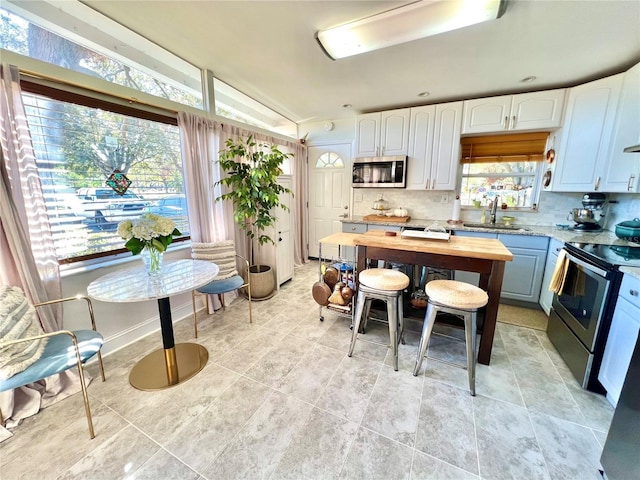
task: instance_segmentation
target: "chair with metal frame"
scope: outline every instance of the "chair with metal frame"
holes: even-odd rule
[[[76,300],[86,300],[92,327],[92,330],[63,330],[7,341],[0,341],[0,349],[15,344],[47,338],[47,343],[40,358],[23,370],[5,380],[0,380],[0,392],[14,389],[62,372],[77,366],[78,370],[87,420],[91,439],[95,438],[94,430],[84,373],[84,364],[97,353],[102,381],[105,381],[104,367],[100,350],[104,342],[102,335],[97,332],[92,304],[90,299],[85,296],[77,296],[33,304],[34,308]],[[0,412],[0,423],[4,424],[1,410]]]
[[[213,281],[206,285],[197,289],[192,292],[192,298],[194,325],[194,333],[196,338],[198,337],[196,307],[195,304],[195,297],[197,293],[204,294],[206,298],[207,313],[209,309],[209,294],[217,294],[223,309],[226,309],[224,301],[224,294],[242,288],[246,287],[249,305],[249,322],[252,323],[251,291],[249,268],[249,263],[246,259],[235,252],[235,244],[231,239],[219,242],[213,243],[192,243],[192,259],[211,261],[219,266],[220,272]],[[236,266],[236,258],[241,259],[246,267],[247,281],[238,273]]]

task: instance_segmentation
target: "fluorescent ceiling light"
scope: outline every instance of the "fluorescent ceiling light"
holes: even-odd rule
[[[498,18],[505,12],[507,0],[423,0],[346,24],[317,32],[316,38],[329,57],[336,59],[359,54],[465,27],[471,25]]]

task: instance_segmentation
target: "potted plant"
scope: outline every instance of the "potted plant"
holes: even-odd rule
[[[244,139],[227,139],[225,149],[220,150],[218,163],[227,176],[216,183],[227,187],[227,192],[217,197],[215,201],[230,200],[234,208],[234,221],[246,235],[248,256],[250,260],[251,289],[252,297],[263,298],[270,295],[275,287],[275,280],[271,266],[254,264],[254,240],[263,245],[269,242],[275,244],[274,240],[264,231],[270,227],[274,227],[276,220],[275,209],[279,207],[288,211],[289,207],[280,202],[279,197],[281,193],[291,193],[291,191],[277,183],[277,179],[283,172],[281,167],[283,162],[293,154],[284,154],[275,146],[259,143],[251,135]]]

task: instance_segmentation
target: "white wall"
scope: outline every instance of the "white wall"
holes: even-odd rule
[[[389,201],[391,208],[402,207],[407,209],[412,218],[445,221],[451,217],[455,192],[451,191],[417,191],[401,189],[354,189],[353,202],[351,210],[353,216],[363,216],[374,212],[370,209],[380,193]],[[516,223],[524,225],[538,225],[573,224],[566,218],[572,208],[581,208],[582,193],[559,193],[542,191],[539,201],[538,211],[520,211],[508,210],[508,215],[516,216]],[[334,120],[332,130],[324,129],[326,122],[310,122],[300,125],[299,131],[302,137],[308,132],[307,145],[348,142],[355,143],[355,117],[348,119]],[[608,199],[613,202],[608,207],[605,228],[614,231],[616,223],[640,216],[640,194],[609,194]],[[461,214],[461,220],[476,222],[480,221],[481,213],[479,209],[463,208]]]

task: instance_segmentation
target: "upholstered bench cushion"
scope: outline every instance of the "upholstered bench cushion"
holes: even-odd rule
[[[215,263],[219,268],[219,272],[216,277],[216,281],[230,278],[238,274],[236,267],[236,259],[234,242],[231,239],[214,243],[192,243],[192,258],[198,260],[206,260]],[[209,293],[218,293],[216,292],[206,292]]]
[[[0,341],[10,341],[39,335],[43,333],[36,315],[34,307],[29,304],[22,290],[17,287],[5,285],[0,287]],[[8,378],[23,370],[38,360],[44,351],[47,340],[46,338],[37,340],[0,347],[0,380]]]
[[[197,289],[198,292],[205,294],[218,294],[230,292],[239,288],[245,283],[243,278],[237,275],[223,280],[215,280],[204,286]]]
[[[71,336],[67,334],[61,334],[50,337],[39,359],[22,371],[5,380],[0,380],[0,391],[10,390],[36,381],[77,366],[76,356]],[[97,353],[103,344],[103,336],[94,330],[78,330],[73,332],[77,338],[81,359],[83,363]],[[23,345],[29,345],[26,341]]]
[[[364,285],[371,288],[387,291],[392,291],[403,290],[408,286],[410,281],[408,276],[401,272],[389,269],[374,268],[370,269],[367,269],[359,273],[359,282]]]
[[[428,283],[424,289],[430,301],[447,307],[463,309],[476,309],[485,306],[488,301],[488,296],[485,291],[473,285],[462,282],[450,280],[435,280]]]

